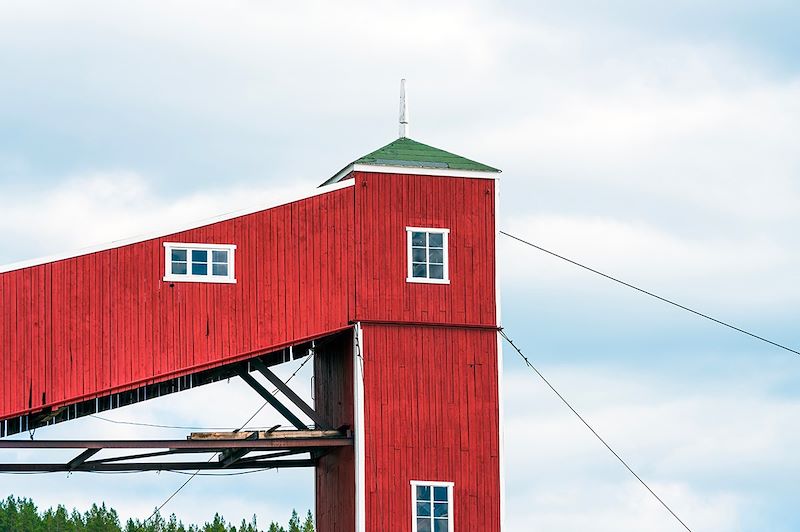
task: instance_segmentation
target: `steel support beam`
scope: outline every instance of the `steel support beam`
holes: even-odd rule
[[[85,440],[0,440],[0,449],[170,449],[193,450],[197,452],[219,452],[226,449],[235,449],[248,448],[256,450],[352,446],[352,438],[343,435],[336,437],[304,437],[276,438],[249,440],[244,439],[234,440]]]
[[[0,463],[0,472],[50,472],[188,470],[260,469],[290,467],[315,467],[318,457],[333,448],[353,445],[350,433],[315,430],[310,431],[253,431],[238,433],[193,433],[185,440],[35,440],[0,440],[0,449],[82,449],[81,453],[65,463]],[[103,449],[152,450],[132,454],[89,460]],[[177,455],[188,455],[197,456],[198,453],[221,453],[220,461],[181,461]],[[173,456],[175,461],[150,462],[146,459]],[[309,458],[291,458],[306,453]]]
[[[70,470],[68,464],[49,464],[35,463],[31,464],[9,463],[0,463],[0,472],[77,472],[110,471],[114,472],[129,471],[168,471],[205,470],[209,471],[231,469],[264,469],[310,467],[314,467],[316,462],[312,459],[294,459],[290,460],[268,460],[248,462],[236,462],[226,467],[222,464],[215,462],[147,462],[131,464],[122,463],[86,462]]]
[[[299,430],[308,430],[308,427],[273,395],[248,373],[246,368],[240,367],[238,371],[240,377],[258,393],[286,419]]]
[[[227,467],[245,456],[252,451],[250,449],[227,449],[218,456],[218,461],[223,464],[223,467]],[[258,438],[258,432],[254,432],[248,435],[247,440],[253,440]]]
[[[266,364],[258,358],[251,361],[251,366],[258,370],[262,374],[266,377],[269,382],[273,385],[312,420],[317,428],[328,430],[332,428],[328,423],[324,421],[320,415],[291,389],[291,388],[269,369]]]
[[[81,453],[66,464],[67,468],[71,471],[78,467],[85,462],[94,455],[101,451],[99,449],[87,449]]]

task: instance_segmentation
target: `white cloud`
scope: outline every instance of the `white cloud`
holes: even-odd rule
[[[720,234],[693,236],[672,232],[666,227],[653,226],[640,221],[595,217],[542,214],[509,217],[504,228],[509,232],[540,246],[621,279],[668,297],[672,296],[688,304],[692,301],[703,302],[719,307],[725,304],[740,306],[757,305],[763,308],[777,308],[791,304],[800,297],[800,291],[794,281],[800,254],[794,249],[760,235]],[[547,286],[553,289],[578,285],[593,293],[608,286],[610,281],[503,236],[499,247],[503,281],[509,286]]]
[[[339,165],[390,138],[395,129],[397,78],[410,77],[414,132],[420,139],[502,168],[503,226],[537,243],[681,301],[758,320],[772,307],[794,309],[798,296],[797,252],[800,89],[796,73],[777,75],[744,46],[682,31],[688,24],[705,28],[697,19],[719,20],[711,8],[693,3],[609,7],[521,4],[407,2],[399,6],[316,2],[281,5],[259,2],[142,2],[126,5],[90,0],[70,4],[36,1],[5,3],[0,18],[0,63],[5,74],[0,89],[0,113],[8,131],[0,148],[0,263],[67,251],[292,195],[299,188],[230,177],[268,174],[285,153],[293,171],[328,172],[331,158]],[[576,361],[555,371],[555,377],[612,441],[618,443],[696,530],[739,530],[763,510],[763,500],[794,492],[766,486],[770,478],[793,483],[777,470],[783,462],[796,472],[790,427],[798,412],[792,400],[776,400],[762,387],[751,395],[747,381],[720,382],[705,392],[672,398],[671,376],[623,373],[612,378]],[[676,530],[674,522],[548,397],[508,370],[509,518],[510,530]],[[199,478],[169,507],[187,519],[206,519],[218,508],[230,519],[286,509],[310,498],[312,477],[280,472],[282,499],[268,491],[273,472],[246,477],[246,482]],[[105,497],[126,515],[144,515],[184,478],[149,475],[88,479],[74,475],[68,479],[50,477],[14,478],[15,492],[34,496],[43,505],[64,502],[80,506]],[[226,425],[255,402],[245,389],[223,385],[191,392],[107,415],[158,423]],[[578,306],[594,295],[595,277],[504,240],[500,251],[509,288],[547,286]],[[53,434],[133,435],[151,431],[86,420],[58,428]],[[503,294],[508,307],[526,310],[525,289]],[[162,198],[152,183],[168,178],[175,201]],[[32,180],[29,189],[11,186],[18,175]],[[764,367],[742,369],[742,375],[762,374]],[[730,487],[715,481],[735,473]],[[626,336],[626,323],[608,333]]]
[[[541,485],[534,489],[519,492],[511,499],[516,511],[508,517],[509,530],[546,530],[550,532],[570,532],[578,530],[590,530],[598,532],[638,532],[644,530],[655,532],[669,532],[682,529],[680,524],[636,482],[605,482],[585,479],[581,482]],[[689,489],[685,485],[656,483],[651,486],[663,497],[691,529],[718,532],[734,532],[743,529],[738,525],[744,504],[737,496],[725,495],[705,496]]]
[[[243,209],[271,207],[312,191],[318,183],[304,182],[282,186],[266,185],[261,187],[238,185],[192,192],[173,201],[158,197],[145,177],[131,172],[102,172],[89,175],[65,179],[53,189],[44,191],[28,189],[9,193],[4,199],[5,206],[0,215],[0,230],[5,236],[6,245],[0,253],[0,262],[5,263],[63,252],[68,252],[90,246],[156,232],[163,234],[218,215]]]
[[[581,366],[543,368],[550,379],[587,420],[688,525],[696,530],[740,531],[780,488],[752,491],[750,485],[769,479],[790,481],[800,468],[795,452],[799,438],[784,426],[800,412],[800,403],[771,395],[769,388],[779,376],[734,377],[709,389],[679,389],[655,374]],[[541,529],[555,532],[577,530],[674,530],[681,529],[663,507],[646,491],[559,400],[530,372],[508,374],[505,383],[506,421],[506,463],[514,465],[507,470],[511,529]]]

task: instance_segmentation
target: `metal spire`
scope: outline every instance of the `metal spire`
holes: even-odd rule
[[[407,138],[410,134],[410,117],[408,109],[406,93],[406,80],[401,78],[400,101],[399,126],[399,138]]]

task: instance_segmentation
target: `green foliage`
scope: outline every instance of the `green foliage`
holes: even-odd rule
[[[74,508],[70,514],[63,505],[40,512],[31,499],[10,497],[0,501],[0,532],[263,532],[258,527],[256,515],[248,522],[243,519],[238,527],[216,514],[211,522],[206,522],[203,526],[193,525],[186,526],[173,514],[165,520],[157,511],[152,518],[146,520],[130,519],[122,526],[117,512],[103,504],[93,504],[89,510],[82,514]],[[302,525],[296,511],[293,512],[287,529],[272,521],[266,532],[314,532],[313,517],[309,510]]]
[[[315,530],[314,525],[314,521],[313,516],[310,510],[308,510],[306,518],[302,527],[302,532],[314,532]]]
[[[296,511],[297,510],[293,510],[291,517],[289,521],[289,527],[288,532],[301,532],[300,525],[299,517]]]
[[[297,510],[293,511],[288,524],[288,529],[275,522],[272,522],[266,532],[315,532],[314,521],[313,516],[310,510],[307,513],[305,520],[301,523]]]

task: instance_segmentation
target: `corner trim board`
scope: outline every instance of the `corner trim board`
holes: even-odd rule
[[[366,532],[366,514],[365,457],[364,384],[364,377],[362,365],[363,359],[363,333],[360,322],[356,322],[354,328],[353,356],[354,370],[354,405],[355,409],[354,416],[355,421],[354,440],[355,468],[355,496],[356,523],[355,532]]]

